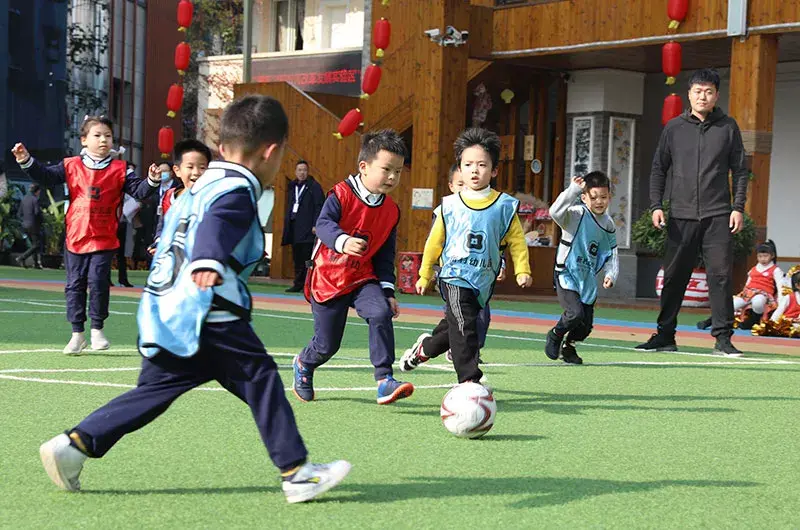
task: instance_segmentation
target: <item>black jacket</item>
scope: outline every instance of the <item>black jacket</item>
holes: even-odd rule
[[[732,171],[733,191],[733,210],[744,212],[749,176],[741,134],[736,121],[716,107],[703,122],[688,111],[668,122],[663,131],[654,156],[650,179],[650,191],[651,211],[662,207],[668,172],[671,168],[670,191],[670,215],[675,218],[697,220],[731,213],[731,190],[728,174]]]
[[[310,175],[304,183],[307,188],[301,193],[298,211],[292,220],[292,211],[295,200],[295,190],[299,184],[297,180],[293,180],[288,187],[286,208],[282,239],[282,245],[286,245],[302,243],[313,243],[315,238],[312,231],[320,214],[325,198],[321,185]]]
[[[22,219],[22,224],[24,229],[37,231],[41,228],[43,216],[39,201],[37,197],[29,193],[24,196],[20,205],[20,212]]]

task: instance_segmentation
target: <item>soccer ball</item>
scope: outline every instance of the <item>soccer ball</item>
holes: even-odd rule
[[[493,426],[497,408],[492,391],[482,385],[472,382],[466,382],[458,385],[449,390],[443,399],[440,410],[441,419],[446,429],[457,437],[466,438],[479,438],[486,434]]]

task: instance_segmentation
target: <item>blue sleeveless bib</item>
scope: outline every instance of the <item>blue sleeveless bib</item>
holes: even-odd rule
[[[611,257],[616,246],[616,237],[615,232],[607,230],[600,225],[589,210],[584,206],[580,222],[571,242],[562,240],[561,244],[570,247],[563,265],[565,269],[558,272],[562,288],[580,293],[582,303],[590,305],[595,303],[597,296],[597,281],[596,276]]]
[[[153,357],[162,349],[180,357],[190,357],[197,352],[202,328],[212,307],[233,313],[237,317],[249,319],[252,302],[246,281],[255,267],[264,257],[264,237],[257,216],[246,235],[233,250],[231,257],[225,265],[221,285],[202,291],[192,281],[190,269],[197,227],[215,200],[235,190],[248,189],[255,209],[261,186],[250,177],[231,169],[210,168],[192,189],[182,194],[173,204],[164,220],[164,226],[139,307],[137,316],[139,331],[138,348],[143,357]]]
[[[501,243],[509,229],[518,209],[519,201],[504,193],[500,193],[496,200],[488,207],[478,210],[468,207],[461,198],[460,193],[444,197],[442,201],[441,214],[445,229],[445,242],[441,258],[442,266],[439,277],[442,281],[471,288],[476,291],[481,307],[485,306],[491,297],[495,281],[501,266]]]

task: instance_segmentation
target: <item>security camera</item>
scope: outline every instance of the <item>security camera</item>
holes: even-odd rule
[[[441,31],[437,28],[432,28],[434,29],[425,30],[424,33],[427,36],[433,41],[438,41],[436,40],[440,39]]]
[[[446,35],[449,36],[453,37],[457,37],[460,33],[456,28],[450,25],[449,25],[447,26],[446,27]]]
[[[465,30],[461,32],[461,39],[462,43],[466,43],[469,37],[469,31]]]

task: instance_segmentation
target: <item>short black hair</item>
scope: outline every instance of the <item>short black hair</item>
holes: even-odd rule
[[[458,163],[453,163],[450,167],[448,173],[448,183],[452,183],[453,182],[453,178],[455,173],[460,170],[460,167]]]
[[[212,158],[211,151],[207,145],[200,141],[195,139],[184,139],[175,144],[174,153],[175,164],[180,165],[182,158],[186,153],[193,152],[198,152],[206,158],[207,164],[211,162]]]
[[[382,129],[373,132],[369,132],[362,135],[362,142],[358,157],[358,162],[364,161],[370,163],[375,159],[380,151],[384,150],[396,155],[402,156],[404,161],[407,159],[408,153],[405,143],[398,133],[392,129]]]
[[[35,183],[32,183],[29,188],[29,190],[31,194],[35,194],[36,192],[40,191],[40,187],[39,184]]]
[[[482,147],[489,155],[492,163],[492,169],[497,167],[499,160],[501,145],[499,136],[495,133],[486,129],[480,128],[468,128],[462,132],[454,142],[455,154],[457,163],[460,167],[464,150],[471,147],[478,146]]]
[[[583,177],[585,185],[584,189],[587,194],[591,189],[596,188],[610,188],[610,181],[608,177],[604,172],[600,171],[592,171]]]
[[[707,68],[694,71],[689,80],[688,87],[690,91],[695,84],[713,84],[718,92],[719,91],[720,85],[720,77],[718,72],[715,69]]]
[[[80,128],[79,133],[80,137],[83,138],[87,137],[92,126],[97,124],[101,124],[106,126],[113,132],[114,123],[111,119],[105,116],[98,116],[86,115]]]
[[[248,95],[232,102],[227,106],[221,119],[219,138],[219,144],[234,146],[249,154],[254,152],[263,145],[283,144],[287,138],[289,125],[287,116],[280,102],[270,96],[256,95]]]
[[[800,271],[798,271],[793,274],[791,278],[791,287],[795,290],[800,290],[800,288],[795,289],[795,287],[799,286],[800,284]]]
[[[777,251],[775,243],[771,240],[766,240],[766,241],[758,245],[756,249],[756,253],[767,253],[773,256],[773,259],[777,259]]]
[[[307,165],[305,166],[309,167],[309,163],[305,160],[303,159],[301,159],[297,161],[295,167],[296,167],[302,164]]]

